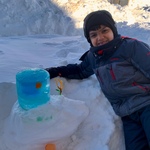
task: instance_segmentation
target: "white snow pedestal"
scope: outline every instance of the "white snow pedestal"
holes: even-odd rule
[[[69,99],[65,97],[62,95],[51,95],[51,100],[47,103],[40,106],[39,107],[28,110],[28,111],[23,109],[19,106],[18,101],[15,103],[13,107],[10,115],[6,121],[5,124],[3,138],[3,145],[4,143],[6,149],[9,150],[37,150],[42,149],[44,150],[45,145],[52,142],[71,136],[76,130],[81,123],[89,113],[88,107],[86,106],[84,102],[76,100]],[[56,147],[57,149],[57,144]]]

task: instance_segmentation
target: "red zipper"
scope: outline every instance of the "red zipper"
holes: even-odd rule
[[[116,80],[116,78],[113,70],[111,66],[110,73],[113,80]]]
[[[150,89],[150,88],[144,87],[140,85],[135,82],[132,83],[133,86],[137,86],[138,87],[144,91],[149,91]]]

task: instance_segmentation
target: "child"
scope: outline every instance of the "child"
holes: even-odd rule
[[[118,34],[115,22],[109,12],[105,10],[101,10],[99,11],[95,11],[87,15],[84,21],[84,33],[85,37],[92,47],[79,59],[83,61],[79,64],[68,64],[67,66],[63,66],[51,68],[45,68],[50,73],[50,77],[53,78],[58,76],[67,78],[68,79],[83,79],[95,74],[100,84],[102,90],[105,95],[111,104],[116,114],[121,117],[123,124],[125,138],[126,150],[150,150],[150,47],[146,44],[140,41],[127,37],[123,37]]]

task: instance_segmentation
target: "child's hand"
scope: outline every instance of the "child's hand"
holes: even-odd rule
[[[49,72],[50,76],[50,79],[54,78],[60,75],[59,74],[58,68],[54,67],[50,67],[52,68],[46,68],[45,70]]]

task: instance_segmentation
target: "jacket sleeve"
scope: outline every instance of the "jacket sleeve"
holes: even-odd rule
[[[87,53],[83,60],[80,64],[68,64],[67,66],[63,66],[48,68],[45,69],[49,72],[50,76],[51,79],[58,76],[63,77],[69,79],[82,79],[87,78],[93,74],[94,74],[93,69],[92,69],[90,64],[88,60],[88,53]]]
[[[147,46],[147,44],[140,41],[135,40],[135,42],[133,43],[131,48],[127,50],[129,51],[127,52],[129,52],[131,57],[131,61],[135,67],[139,69],[146,77],[150,79],[150,48],[148,44]]]

